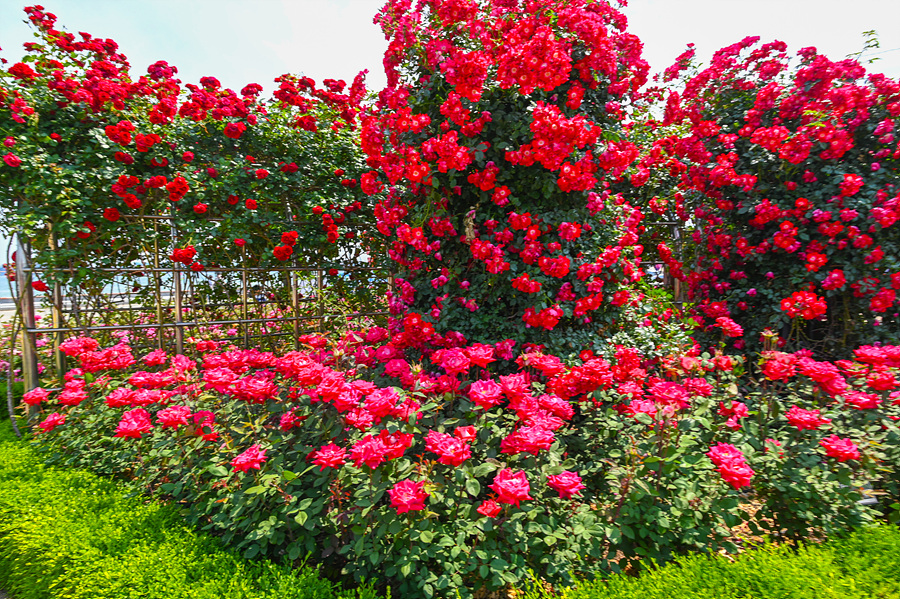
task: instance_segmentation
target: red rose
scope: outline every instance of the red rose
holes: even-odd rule
[[[9,153],[4,156],[4,162],[9,166],[13,168],[18,168],[21,164],[21,159],[12,153]]]
[[[564,471],[558,475],[552,475],[548,476],[548,485],[559,492],[560,498],[567,499],[571,498],[574,494],[580,494],[580,491],[585,488],[580,477],[577,473],[569,471]]]
[[[111,207],[105,209],[103,214],[104,218],[112,222],[116,222],[120,217],[120,212],[115,207]]]
[[[501,512],[501,507],[496,501],[488,499],[483,502],[476,510],[478,513],[490,518],[496,517]]]
[[[238,196],[236,195],[229,195],[227,198],[227,203],[230,205],[236,205],[240,200]]]
[[[467,372],[471,364],[470,360],[463,350],[456,348],[436,352],[439,357],[439,365],[445,369],[447,373],[452,376]]]
[[[225,126],[224,133],[226,137],[233,139],[239,139],[246,129],[246,126],[242,123],[236,122],[238,123],[229,123]]]
[[[529,496],[530,486],[524,471],[515,472],[509,468],[504,468],[495,476],[494,481],[489,487],[498,494],[498,502],[515,505],[517,508],[522,500],[529,500],[534,499]]]
[[[245,199],[245,205],[248,210],[256,210],[257,208],[257,203],[255,200],[251,199],[247,199],[246,201]]]
[[[176,202],[183,198],[189,192],[189,187],[186,180],[182,177],[178,176],[170,182],[165,185],[166,191],[167,189],[171,201]]]
[[[324,471],[325,467],[337,468],[346,463],[346,450],[332,443],[329,443],[313,453],[313,464],[320,466],[320,471]]]
[[[115,437],[130,438],[141,438],[142,433],[148,432],[152,428],[152,424],[149,413],[142,408],[138,408],[124,412],[114,435]]]
[[[234,472],[247,472],[250,468],[259,469],[266,458],[265,454],[266,450],[260,448],[259,444],[254,444],[249,448],[231,461],[231,464],[234,468]]]
[[[187,265],[191,263],[196,253],[194,246],[190,245],[183,248],[175,248],[170,257],[173,261],[182,263]]]
[[[239,238],[234,240],[235,245],[239,247],[243,247],[246,245],[246,241],[242,238]]]
[[[198,214],[202,214],[206,213],[208,208],[207,204],[203,203],[197,203],[193,208],[194,212]]]
[[[197,262],[193,262],[190,266],[191,270],[196,272],[203,271],[204,267],[201,263]]]
[[[191,162],[194,158],[195,156],[193,152],[187,151],[182,154],[182,159],[186,162]]]
[[[424,490],[424,481],[416,482],[408,479],[397,483],[387,491],[391,498],[391,507],[396,507],[398,515],[410,511],[419,511],[425,509],[425,500],[429,495]]]
[[[24,394],[22,398],[24,402],[29,405],[37,405],[46,400],[49,396],[49,392],[40,387],[37,387]]]
[[[83,222],[83,229],[77,232],[76,236],[81,239],[88,239],[93,232],[96,231],[96,227],[88,221]],[[86,227],[87,231],[84,230]]]
[[[41,292],[44,292],[48,291],[48,286],[43,281],[37,280],[39,281],[35,281],[31,284],[34,289]]]
[[[841,462],[860,459],[860,454],[856,445],[849,439],[842,439],[833,434],[832,435],[820,441],[820,445],[826,449],[826,455],[835,458]]]
[[[51,414],[43,421],[37,425],[41,428],[41,432],[46,433],[65,423],[65,416],[57,412]]]
[[[293,253],[293,247],[288,245],[283,245],[281,246],[276,246],[273,250],[273,254],[276,259],[280,261],[284,261],[288,260]]]
[[[265,169],[258,169],[255,171],[255,175],[257,179],[263,179],[269,176],[269,172]]]

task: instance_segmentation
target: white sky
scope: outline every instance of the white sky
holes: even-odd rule
[[[386,44],[372,18],[384,2],[380,0],[47,0],[44,7],[59,16],[59,25],[72,32],[84,31],[116,40],[131,62],[134,73],[144,73],[148,65],[162,58],[179,68],[179,77],[186,82],[197,82],[201,76],[213,75],[235,90],[250,82],[260,83],[268,92],[273,89],[272,79],[285,72],[303,73],[319,81],[327,77],[350,81],[360,69],[370,69],[369,88],[379,89],[385,83],[380,61]],[[643,39],[645,56],[656,72],[668,67],[690,41],[697,45],[699,58],[706,62],[715,50],[750,35],[760,35],[763,41],[778,39],[787,43],[791,52],[813,45],[834,60],[863,48],[862,31],[876,29],[881,41],[880,60],[869,68],[900,78],[900,2],[889,0],[857,0],[850,2],[819,0],[632,0],[624,11],[629,18],[629,29]],[[24,21],[23,0],[0,0],[0,56],[14,60],[21,56],[21,44],[32,39]]]

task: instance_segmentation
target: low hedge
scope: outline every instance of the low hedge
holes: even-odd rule
[[[564,599],[669,599],[749,598],[760,599],[790,598],[879,599],[900,598],[900,529],[891,524],[874,528],[860,530],[844,538],[814,545],[803,545],[797,551],[787,546],[766,546],[750,550],[738,556],[722,556],[692,555],[668,565],[642,573],[640,577],[614,576],[608,580],[582,584],[561,594]],[[542,590],[533,590],[527,594],[528,599],[551,597]]]
[[[343,592],[310,567],[293,569],[264,561],[249,561],[221,548],[215,538],[192,531],[182,523],[177,508],[126,496],[116,483],[86,472],[44,467],[38,455],[26,445],[14,439],[9,422],[0,424],[0,586],[17,599],[171,599],[233,599],[376,598],[376,592],[369,586]]]

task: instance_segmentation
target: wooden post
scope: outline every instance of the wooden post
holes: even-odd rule
[[[22,342],[22,371],[24,383],[24,391],[26,392],[39,386],[38,373],[38,364],[34,334],[33,330],[36,326],[33,290],[31,284],[32,278],[30,260],[30,249],[22,241],[21,235],[17,234],[16,267],[16,276],[19,283],[19,304],[23,323]],[[30,420],[37,415],[37,406],[28,406],[28,419]]]

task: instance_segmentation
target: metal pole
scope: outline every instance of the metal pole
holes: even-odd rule
[[[180,262],[173,262],[174,294],[174,318],[176,326],[175,331],[176,354],[184,354],[184,338],[182,326],[178,326],[182,321],[182,287]],[[171,231],[173,248],[177,246],[177,234],[173,218],[171,226]]]
[[[295,351],[300,351],[299,332],[299,321],[295,319],[299,316],[299,291],[298,287],[299,283],[296,271],[291,271],[292,305],[294,319],[293,326]]]
[[[242,318],[243,322],[242,325],[244,341],[244,348],[248,350],[250,343],[250,333],[247,321],[248,319],[248,285],[246,263],[244,254],[242,249],[242,265],[243,267],[241,272],[242,278]]]
[[[52,301],[52,320],[54,328],[62,328],[63,320],[63,295],[61,286],[57,283],[54,287]],[[63,341],[63,333],[60,332],[55,334],[53,343],[54,359],[56,374],[61,381],[67,369],[66,358],[64,353],[60,350],[60,346]],[[51,250],[55,252],[59,249],[56,242],[55,234],[51,233],[50,238],[50,242]]]
[[[323,333],[323,322],[322,317],[324,313],[324,293],[322,263],[319,259],[317,273],[317,301],[318,299],[317,316],[319,317],[318,328],[319,333]]]
[[[160,249],[159,246],[158,223],[154,221],[154,237],[153,272],[155,291],[157,322],[160,326],[157,329],[157,345],[159,349],[164,349],[164,330],[162,326],[164,315],[162,304],[161,281],[159,253]]]

